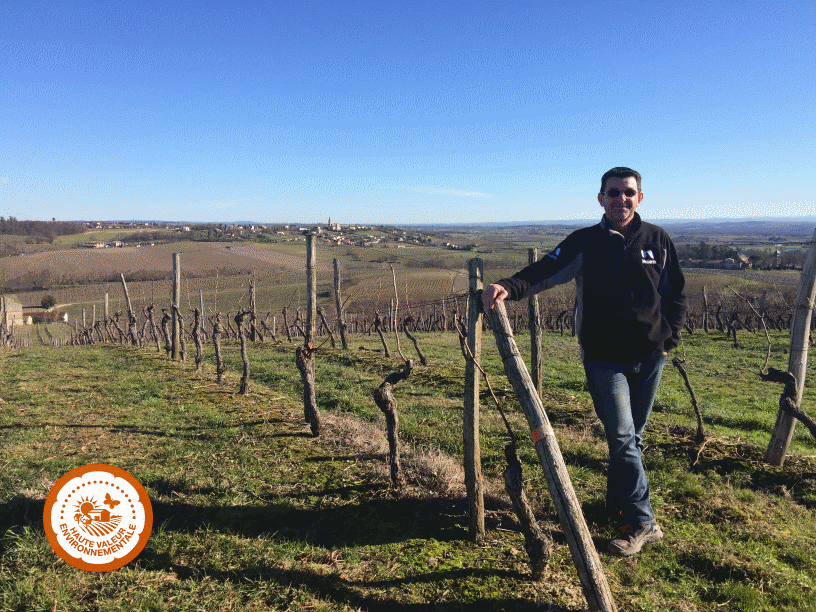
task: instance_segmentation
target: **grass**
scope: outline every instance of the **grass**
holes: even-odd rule
[[[401,491],[388,487],[382,417],[369,394],[401,361],[382,357],[377,336],[352,336],[349,354],[321,345],[316,356],[316,382],[324,435],[312,440],[302,417],[301,387],[292,345],[265,343],[251,346],[251,395],[237,395],[240,361],[237,343],[225,343],[228,385],[216,386],[210,346],[204,373],[196,376],[190,364],[171,363],[154,351],[113,346],[33,348],[0,354],[0,610],[249,610],[524,609],[581,610],[583,603],[576,573],[554,513],[525,423],[488,334],[481,361],[521,443],[527,492],[542,525],[556,540],[546,582],[531,583],[522,539],[500,485],[505,428],[484,390],[481,423],[483,466],[487,478],[488,540],[479,546],[469,540],[461,471],[461,409],[463,360],[454,334],[419,334],[420,343],[430,362],[397,387],[404,468],[411,484]],[[545,333],[544,405],[552,421],[619,610],[701,611],[814,610],[816,489],[816,444],[800,424],[784,468],[772,468],[761,462],[782,389],[757,380],[767,347],[763,336],[741,333],[739,350],[718,334],[686,336],[681,351],[704,416],[708,438],[704,446],[693,442],[694,417],[680,376],[668,365],[649,426],[644,460],[651,480],[654,506],[667,538],[633,559],[617,559],[603,552],[611,532],[604,513],[605,447],[584,383],[576,342],[568,335]],[[143,553],[125,568],[105,574],[89,574],[66,565],[50,549],[42,531],[42,508],[49,488],[67,470],[92,462],[111,463],[129,471],[146,487],[154,509],[154,531]],[[773,335],[773,367],[784,367],[786,338]],[[808,389],[802,406],[813,414],[814,392]],[[414,350],[403,337],[400,347],[409,358]],[[529,338],[521,333],[517,341],[525,353]]]

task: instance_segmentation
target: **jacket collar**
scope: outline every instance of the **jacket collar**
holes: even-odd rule
[[[604,213],[601,220],[600,225],[601,229],[608,231],[609,235],[623,237],[621,233],[611,227]],[[630,237],[636,233],[640,228],[642,224],[641,218],[636,211],[631,222],[631,228]]]

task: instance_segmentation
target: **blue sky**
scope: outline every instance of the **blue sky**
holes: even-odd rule
[[[639,212],[650,219],[816,215],[816,3],[792,1],[619,2],[435,1],[196,2],[20,1],[5,4],[0,29],[0,214],[28,219],[145,219],[207,221],[311,222],[430,223],[599,219],[602,212],[596,198],[601,174],[611,166],[626,165],[642,172],[645,197]]]

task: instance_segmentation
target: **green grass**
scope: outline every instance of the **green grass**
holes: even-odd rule
[[[203,375],[192,372],[192,364],[171,363],[154,350],[114,346],[31,348],[0,355],[0,610],[245,610],[528,609],[579,610],[584,606],[575,570],[558,524],[523,418],[488,332],[484,337],[483,366],[520,442],[528,494],[543,527],[555,537],[547,581],[531,583],[522,539],[499,483],[506,432],[489,395],[483,388],[481,424],[483,466],[488,482],[488,540],[480,546],[469,540],[461,480],[463,361],[455,334],[418,334],[430,363],[396,386],[401,440],[415,457],[426,457],[425,472],[414,462],[403,463],[411,484],[401,491],[389,487],[382,447],[383,419],[370,394],[402,360],[384,358],[378,337],[352,335],[349,354],[322,344],[316,354],[317,398],[325,428],[321,439],[312,439],[303,420],[300,376],[294,365],[294,345],[265,343],[250,346],[251,384],[248,397],[236,394],[241,369],[237,343],[226,342],[227,386],[216,386],[210,345]],[[667,366],[648,431],[644,460],[651,480],[655,510],[667,536],[634,559],[617,559],[603,552],[611,532],[604,513],[605,445],[584,384],[575,338],[550,332],[544,336],[543,402],[553,425],[619,609],[664,611],[769,610],[813,610],[816,581],[813,524],[816,514],[816,443],[799,424],[785,468],[772,468],[762,462],[781,389],[757,378],[767,347],[764,336],[741,332],[739,350],[718,334],[686,336],[681,351],[705,419],[707,442],[693,443],[695,420],[683,382],[673,367]],[[154,531],[143,553],[125,568],[105,574],[89,574],[66,565],[50,549],[41,527],[44,499],[52,484],[69,469],[93,462],[111,463],[132,472],[146,488],[154,508]],[[786,337],[773,335],[773,367],[785,367]],[[813,415],[814,392],[808,389],[802,406]],[[403,337],[400,345],[406,357],[415,357],[411,344]],[[519,334],[519,347],[527,353],[528,336]],[[392,334],[388,347],[397,354]]]

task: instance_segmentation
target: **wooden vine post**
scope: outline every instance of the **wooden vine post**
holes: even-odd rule
[[[790,350],[788,371],[796,378],[796,391],[795,404],[797,408],[801,405],[806,372],[809,338],[814,302],[816,295],[816,232],[815,230],[802,272],[795,303],[790,331]],[[788,412],[780,408],[764,461],[775,466],[782,466],[790,446],[797,418]]]
[[[531,429],[533,441],[547,480],[548,487],[571,552],[587,602],[592,611],[615,612],[616,607],[579,503],[567,471],[565,463],[550,423],[515,342],[505,308],[503,303],[498,303],[488,316],[507,375],[517,395]]]
[[[316,323],[316,305],[317,301],[316,294],[316,286],[315,263],[316,256],[315,245],[315,234],[309,233],[307,237],[306,271],[307,275],[307,294],[306,333],[305,343],[309,343],[313,342]]]
[[[539,303],[539,294],[534,294],[528,298],[529,316],[529,325],[531,345],[531,374],[534,388],[540,396],[542,390],[541,381],[542,355],[541,357],[542,346],[541,325]],[[528,263],[533,265],[538,259],[538,248],[530,248],[528,251]]]
[[[341,287],[338,261],[335,257],[333,261],[334,277],[334,294],[336,306],[337,320],[343,350],[347,352],[348,348],[346,334],[345,314],[341,298]]]
[[[181,291],[181,280],[180,253],[173,253],[172,259],[173,263],[173,279],[171,326],[171,359],[176,361],[179,357],[179,345],[180,327],[177,315],[180,301]]]
[[[124,275],[125,274],[120,274],[122,284],[128,311],[128,334],[130,337],[132,345],[137,346],[140,344],[136,327],[136,316],[133,309]],[[85,324],[84,317],[85,319],[85,312],[83,308],[83,328]]]
[[[307,315],[304,344],[296,348],[296,365],[301,374],[302,381],[304,388],[303,398],[304,404],[304,420],[310,424],[312,435],[316,438],[320,433],[319,413],[317,409],[314,376],[314,354],[315,350],[312,344],[316,314],[315,246],[314,235],[310,233],[307,237]]]
[[[253,269],[253,276],[250,282],[249,288],[250,298],[250,329],[249,336],[251,341],[255,342],[257,338],[256,322],[257,318],[256,295],[256,290],[254,274],[254,267]]]
[[[468,261],[469,279],[468,326],[466,340],[471,358],[466,359],[463,422],[463,446],[465,479],[469,510],[469,534],[473,540],[478,541],[485,537],[484,509],[484,496],[481,465],[479,431],[479,407],[480,373],[477,366],[480,362],[483,317],[480,306],[480,293],[483,288],[483,263],[481,259],[475,258]]]

